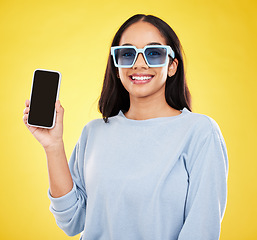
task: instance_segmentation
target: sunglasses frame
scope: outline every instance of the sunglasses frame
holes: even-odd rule
[[[166,65],[167,64],[168,56],[169,56],[173,59],[175,58],[175,54],[171,47],[166,45],[147,45],[142,49],[138,49],[134,46],[115,46],[111,47],[111,54],[113,57],[113,59],[115,67],[122,68],[129,68],[133,67],[137,59],[139,53],[142,53],[143,56],[145,61],[149,67],[162,67]],[[155,65],[149,64],[149,63],[145,55],[145,50],[149,48],[165,48],[167,52],[166,56],[165,63],[161,64],[153,64]],[[115,50],[120,49],[125,49],[123,48],[128,48],[133,49],[136,51],[136,55],[132,64],[130,65],[121,65],[117,64],[115,57]]]

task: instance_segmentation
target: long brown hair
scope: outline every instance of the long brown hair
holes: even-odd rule
[[[115,35],[113,40],[111,46],[118,46],[122,35],[125,30],[134,23],[141,21],[147,22],[151,24],[157,28],[166,40],[167,45],[171,46],[175,53],[175,57],[178,61],[178,65],[176,73],[171,77],[167,77],[165,89],[165,97],[168,104],[173,108],[179,110],[183,109],[185,107],[191,111],[191,95],[188,88],[185,75],[183,57],[183,52],[181,44],[176,34],[170,26],[165,22],[159,18],[154,16],[150,15],[137,14],[128,19],[119,29]],[[117,70],[114,65],[113,60],[110,53],[109,56],[104,78],[103,86],[101,94],[98,105],[99,110],[102,114],[104,120],[107,122],[109,117],[114,116],[118,114],[120,110],[127,111],[129,110],[130,104],[129,94],[122,84],[120,80],[117,76]]]

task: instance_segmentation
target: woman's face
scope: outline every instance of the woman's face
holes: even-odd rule
[[[177,66],[177,60],[176,58],[170,66],[167,62],[167,65],[163,67],[149,67],[145,61],[143,55],[139,54],[135,63],[132,68],[118,68],[118,74],[124,87],[129,93],[131,98],[147,98],[157,96],[165,97],[165,84],[167,77],[167,75],[171,76],[175,74]],[[166,41],[157,28],[151,24],[146,22],[141,21],[133,24],[125,30],[121,37],[120,43],[119,45],[121,46],[125,44],[132,45],[139,49],[143,48],[147,45],[156,44],[167,45]]]

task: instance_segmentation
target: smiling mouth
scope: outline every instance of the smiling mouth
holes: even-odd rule
[[[135,84],[144,84],[149,82],[153,79],[154,75],[131,75],[129,76],[132,83]]]

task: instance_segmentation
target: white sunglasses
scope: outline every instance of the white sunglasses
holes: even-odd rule
[[[168,60],[168,56],[169,56],[173,59],[175,58],[175,54],[173,50],[172,50],[170,46],[162,45],[147,45],[142,49],[138,49],[134,46],[117,46],[111,47],[111,54],[113,57],[115,67],[122,68],[131,68],[135,64],[137,57],[139,53],[142,53],[144,58],[146,62],[149,67],[162,67],[166,65]]]

